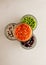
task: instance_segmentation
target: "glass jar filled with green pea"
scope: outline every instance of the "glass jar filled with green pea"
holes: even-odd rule
[[[21,23],[25,23],[31,26],[33,31],[35,29],[37,25],[37,21],[35,17],[33,15],[27,14],[28,15],[24,15],[21,19]]]

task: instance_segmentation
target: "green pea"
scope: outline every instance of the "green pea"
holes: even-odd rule
[[[30,15],[26,15],[22,17],[21,20],[22,23],[26,23],[31,26],[33,30],[36,28],[37,22],[36,18],[34,16]]]

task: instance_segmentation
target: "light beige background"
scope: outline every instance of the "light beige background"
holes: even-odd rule
[[[0,65],[46,65],[46,0],[0,0]],[[35,35],[37,39],[37,43],[35,47],[35,48],[28,50],[23,49],[18,41],[11,41],[6,38],[4,34],[4,30],[6,25],[13,22],[13,23],[16,22],[16,23],[20,21],[20,18],[24,15],[26,14],[30,14],[34,15],[37,19],[38,23],[38,25],[35,31],[34,32]]]

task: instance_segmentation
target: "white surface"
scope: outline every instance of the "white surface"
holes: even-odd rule
[[[0,65],[46,65],[46,0],[0,0]],[[30,14],[34,15],[37,19],[38,23],[38,25],[35,31],[34,32],[35,35],[37,39],[37,43],[35,47],[35,48],[28,50],[23,49],[20,44],[19,42],[15,41],[11,41],[6,38],[4,34],[4,30],[6,25],[12,22],[17,22],[15,23],[19,22],[20,18],[24,15],[26,14]]]

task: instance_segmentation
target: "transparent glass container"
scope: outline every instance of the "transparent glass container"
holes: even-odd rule
[[[32,27],[32,30],[35,30],[37,26],[37,21],[36,17],[30,14],[27,14],[23,16],[20,20],[21,23],[25,23]]]
[[[17,24],[15,23],[12,23],[8,24],[5,28],[4,33],[5,31],[5,36],[10,40],[16,40],[16,38],[14,36],[13,31]]]
[[[23,45],[23,42],[20,42],[22,47],[23,48],[28,50],[34,48],[36,46],[37,40],[35,36],[36,35],[33,35],[34,39],[34,42],[30,44],[32,45],[29,47],[25,46],[26,44],[25,41]],[[28,42],[29,45],[29,40],[27,41],[26,42]]]

